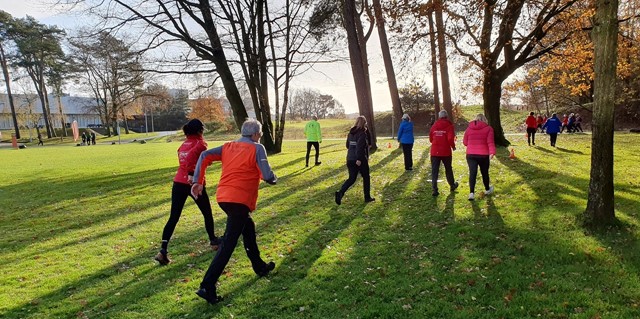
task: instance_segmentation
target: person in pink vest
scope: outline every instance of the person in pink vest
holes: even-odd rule
[[[490,161],[495,155],[496,150],[494,140],[494,132],[492,127],[488,125],[486,117],[482,114],[478,114],[474,120],[470,122],[468,127],[464,134],[463,143],[467,148],[466,157],[469,168],[469,178],[470,194],[468,200],[475,200],[475,187],[478,167],[479,166],[485,190],[485,195],[491,195],[494,191],[494,187],[490,185],[489,169],[490,165]]]
[[[206,192],[203,186],[202,195],[196,199],[191,194],[191,185],[193,181],[192,177],[200,154],[207,149],[207,144],[203,138],[204,125],[199,119],[192,119],[182,128],[186,138],[177,151],[179,166],[173,181],[173,188],[172,186],[170,216],[163,230],[161,249],[154,259],[162,265],[166,265],[171,262],[168,256],[168,245],[180,217],[187,198],[191,196],[194,200],[202,214],[204,219],[205,228],[209,238],[212,249],[217,250],[220,243],[219,238],[215,236],[214,229],[214,223],[211,205]]]
[[[277,179],[268,162],[265,147],[259,143],[262,133],[262,126],[260,122],[254,119],[246,119],[241,128],[242,138],[202,152],[196,166],[194,174],[194,183],[190,190],[194,197],[199,198],[202,193],[206,167],[215,161],[221,161],[221,174],[216,193],[216,201],[227,216],[227,223],[222,242],[204,277],[196,294],[212,305],[224,299],[217,294],[216,284],[228,262],[238,242],[239,236],[243,237],[244,249],[251,263],[254,272],[261,277],[267,276],[275,267],[275,262],[266,263],[261,257],[256,238],[255,224],[250,213],[256,210],[259,186],[261,179],[272,185],[277,184]]]

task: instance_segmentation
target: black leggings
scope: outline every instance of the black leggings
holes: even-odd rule
[[[315,149],[315,163],[317,164],[319,161],[319,142],[307,142],[306,160],[306,164],[308,167],[310,153],[312,145]]]
[[[170,216],[164,228],[162,236],[162,249],[166,251],[170,239],[180,218],[184,206],[187,198],[188,197],[194,198],[191,194],[191,185],[175,182],[174,181],[172,189],[172,200]],[[212,214],[212,210],[209,199],[205,189],[203,187],[202,195],[195,199],[195,202],[200,210],[204,218],[205,226],[210,242],[214,241],[216,237],[214,231],[214,222]]]
[[[482,176],[483,183],[485,187],[485,190],[489,190],[490,186],[490,179],[489,175],[490,159],[489,155],[467,155],[466,157],[469,168],[469,179],[470,193],[475,193],[475,187],[478,167],[480,167],[480,171]]]
[[[352,160],[347,160],[347,166],[349,174],[349,178],[344,182],[340,190],[340,194],[344,195],[349,188],[354,184],[357,178],[358,173],[362,176],[363,180],[363,184],[364,198],[366,200],[371,199],[370,190],[370,171],[367,159],[366,161],[362,161],[360,166],[356,165],[356,161]]]
[[[535,146],[535,136],[537,129],[535,128],[527,128],[527,133],[528,143],[530,146],[532,142]]]
[[[234,251],[240,236],[242,236],[245,251],[252,265],[254,272],[258,274],[264,271],[267,265],[261,258],[256,238],[255,224],[251,217],[249,208],[245,204],[222,202],[219,205],[227,215],[227,221],[226,228],[223,240],[202,281],[200,287],[212,292],[216,291],[215,285]]]
[[[413,144],[409,144],[401,143],[404,157],[404,162],[405,170],[407,170],[412,169],[413,165],[412,156],[412,152]]]

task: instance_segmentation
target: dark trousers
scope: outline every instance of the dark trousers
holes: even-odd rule
[[[437,181],[438,180],[440,164],[441,162],[445,168],[445,172],[448,184],[452,187],[455,183],[453,170],[452,167],[452,156],[431,156],[432,172],[432,189],[437,192],[438,188]]]
[[[170,216],[164,228],[162,236],[162,249],[166,250],[170,239],[180,218],[184,206],[187,198],[188,197],[194,198],[191,194],[191,186],[186,184],[174,182],[172,189],[172,199]],[[206,190],[207,189],[203,189],[202,194],[198,199],[194,199],[204,218],[205,226],[210,242],[215,239],[214,230],[214,222],[212,214],[212,210]]]
[[[256,239],[255,224],[251,217],[249,208],[245,204],[223,202],[218,204],[227,215],[227,222],[224,236],[221,244],[206,273],[200,286],[210,292],[215,292],[215,285],[228,262],[237,244],[239,238],[242,234],[245,251],[251,262],[253,270],[257,273],[264,271],[266,264],[261,258]]]
[[[317,164],[319,161],[319,142],[307,142],[306,160],[306,164],[308,167],[310,153],[312,145],[315,149],[315,163]]]
[[[366,200],[371,198],[370,191],[370,171],[369,166],[367,160],[361,162],[361,166],[357,166],[355,160],[347,160],[347,166],[349,174],[349,178],[344,182],[340,190],[341,195],[344,195],[349,188],[354,184],[357,178],[358,173],[362,176],[363,182],[364,198]]]
[[[407,144],[401,143],[404,157],[404,162],[405,170],[412,169],[413,164],[412,157],[412,152],[413,144]]]
[[[467,155],[466,157],[469,168],[469,179],[470,193],[474,193],[477,175],[478,167],[480,167],[480,171],[482,176],[483,183],[485,187],[485,190],[489,190],[490,186],[490,179],[489,175],[490,159],[489,155]]]
[[[533,143],[535,146],[535,136],[537,129],[535,128],[527,128],[527,132],[528,144],[530,145]]]
[[[558,133],[549,133],[550,137],[550,140],[551,146],[555,147],[557,139],[557,137]]]

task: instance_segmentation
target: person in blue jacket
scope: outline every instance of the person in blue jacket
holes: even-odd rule
[[[543,132],[546,128],[546,133],[550,135],[550,143],[552,147],[555,147],[556,145],[557,136],[561,129],[562,125],[562,121],[558,118],[556,113],[553,113],[551,118],[547,119],[547,120],[543,126]]]
[[[413,124],[409,115],[405,113],[402,117],[402,121],[398,129],[398,141],[402,147],[404,159],[405,170],[409,171],[412,170],[413,165],[412,156],[412,150],[414,142]]]

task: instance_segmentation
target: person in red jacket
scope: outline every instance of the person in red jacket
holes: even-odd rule
[[[242,137],[237,140],[206,151],[201,154],[196,166],[194,177],[194,183],[191,190],[193,196],[199,199],[202,193],[206,167],[214,161],[220,161],[222,165],[222,171],[216,194],[216,201],[227,216],[227,223],[222,243],[210,265],[204,277],[196,294],[211,304],[215,304],[223,299],[216,293],[216,283],[227,264],[237,244],[239,237],[243,237],[244,250],[249,258],[255,273],[261,277],[268,275],[275,267],[275,262],[265,263],[261,257],[256,240],[255,224],[250,213],[256,209],[260,179],[272,185],[276,184],[277,178],[271,169],[264,146],[259,143],[262,133],[262,126],[260,122],[254,119],[248,119],[243,124],[241,128]]]
[[[455,141],[455,133],[453,124],[448,118],[447,111],[443,110],[438,113],[438,119],[431,128],[429,138],[432,145],[430,150],[432,169],[432,196],[438,196],[439,194],[437,182],[439,173],[440,163],[444,164],[447,181],[450,187],[451,192],[454,192],[459,185],[459,183],[454,180],[454,175],[452,167],[452,150],[456,150]]]
[[[532,143],[534,146],[535,144],[535,134],[537,130],[537,121],[534,115],[534,112],[530,112],[529,116],[527,117],[525,122],[527,127],[526,129],[527,133],[528,143],[530,147]]]
[[[478,114],[474,120],[470,122],[468,127],[464,134],[463,143],[467,148],[466,157],[469,168],[469,181],[470,191],[469,200],[475,200],[475,187],[478,167],[480,167],[483,183],[485,187],[485,195],[491,195],[494,191],[494,187],[490,185],[489,169],[490,165],[490,161],[495,155],[494,132],[492,127],[488,125],[486,117],[482,114]]]
[[[211,205],[207,193],[203,189],[203,195],[197,198],[193,197],[191,194],[192,177],[200,154],[207,149],[207,143],[203,140],[204,125],[199,119],[192,119],[182,128],[186,138],[177,151],[179,163],[178,169],[173,181],[170,216],[164,228],[162,236],[162,244],[160,252],[156,255],[155,260],[162,265],[166,265],[171,261],[168,257],[168,244],[182,213],[187,197],[190,196],[194,199],[204,218],[205,226],[210,242],[212,249],[217,250],[220,242],[219,238],[215,236],[214,229],[214,223]]]

